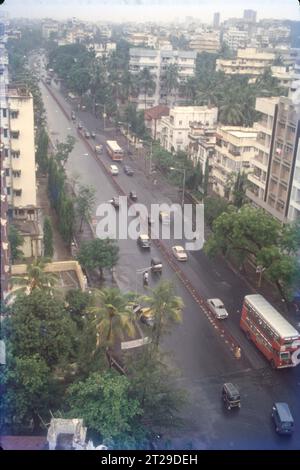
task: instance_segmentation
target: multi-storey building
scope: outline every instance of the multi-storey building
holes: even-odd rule
[[[220,24],[220,14],[221,13],[217,12],[215,14],[214,12],[213,21],[213,28],[215,29],[219,28]]]
[[[271,66],[275,58],[275,53],[267,52],[261,52],[253,48],[249,48],[245,49],[239,49],[237,53],[237,57],[234,59],[217,59],[216,64],[216,71],[222,71],[226,74],[233,75],[237,74],[253,76],[257,76],[263,73],[265,69]]]
[[[220,48],[220,35],[218,31],[212,31],[210,32],[204,32],[198,35],[193,36],[189,44],[190,49],[194,50],[199,53],[203,52],[216,53]]]
[[[253,10],[247,9],[248,10],[244,10],[243,14],[243,18],[245,21],[254,22],[255,24],[256,20],[257,12]]]
[[[240,29],[236,27],[230,27],[224,32],[223,37],[223,41],[230,49],[235,50],[239,49],[240,48],[244,48],[247,46],[249,39],[249,35],[248,31],[244,29]]]
[[[162,104],[175,104],[179,98],[173,96],[169,96],[164,84],[164,76],[168,66],[172,64],[178,66],[178,78],[180,83],[186,82],[187,78],[194,76],[197,52],[191,51],[154,50],[140,48],[130,48],[130,56],[129,69],[132,74],[137,74],[145,68],[149,70],[155,82],[155,90],[153,95],[148,95],[146,96],[142,93],[135,99],[138,109],[145,109]]]
[[[254,156],[254,147],[256,140],[257,133],[255,129],[235,126],[221,126],[217,128],[215,151],[213,159],[212,174],[213,190],[222,197],[230,199],[232,186],[238,173],[245,173],[249,172],[251,163]]]
[[[33,99],[27,88],[21,85],[10,85],[6,83],[5,87],[2,90],[3,95],[0,112],[1,116],[1,138],[3,146],[4,159],[3,160],[3,169],[5,176],[6,189],[9,217],[11,222],[18,228],[24,238],[24,243],[22,249],[25,257],[33,257],[41,255],[41,236],[38,221],[38,214],[36,198],[36,179],[34,133],[33,106]]]
[[[170,109],[169,116],[162,117],[160,125],[161,127],[161,145],[167,150],[171,152],[174,151],[188,151],[189,145],[190,144],[189,135],[192,131],[192,127],[197,125],[199,127],[203,126],[212,127],[216,125],[218,112],[218,108],[210,108],[206,106],[190,106],[184,107],[178,106]]]
[[[203,124],[195,123],[191,123],[190,127],[190,131],[188,135],[189,144],[188,145],[188,154],[194,165],[200,164],[202,172],[204,175],[206,170],[207,164],[209,165],[209,169],[211,168],[212,158],[214,154],[216,141],[216,126],[207,126]]]
[[[278,98],[258,98],[256,102],[256,110],[260,112],[260,120],[254,125],[258,133],[255,148],[255,157],[252,162],[253,172],[248,177],[251,184],[247,191],[247,196],[255,205],[263,208],[282,222],[295,218],[299,215],[299,158],[299,151],[298,151],[300,131],[299,119],[294,104],[290,98],[282,97]]]
[[[4,165],[4,161],[9,155],[9,150],[8,139],[4,138],[3,131],[5,125],[7,125],[7,117],[3,116],[2,109],[6,108],[7,104],[6,89],[8,82],[8,59],[5,48],[5,33],[4,22],[0,35],[0,138],[0,180],[1,214],[0,223],[1,237],[0,244],[1,264],[1,279],[0,300],[3,301],[8,293],[9,282],[10,262],[8,235],[8,205],[6,183],[6,174]]]

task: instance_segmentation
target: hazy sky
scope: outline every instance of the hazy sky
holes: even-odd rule
[[[210,23],[214,12],[219,11],[221,15],[221,20],[231,17],[241,17],[244,9],[252,9],[258,11],[258,19],[263,18],[291,19],[300,20],[300,10],[298,0],[202,0],[5,0],[4,4],[0,7],[8,11],[11,17],[30,17],[34,18],[51,17],[59,19],[68,18],[75,16],[84,19],[97,21],[101,20],[126,21],[130,20],[145,21],[150,20],[167,21],[175,19],[183,19],[188,15]]]

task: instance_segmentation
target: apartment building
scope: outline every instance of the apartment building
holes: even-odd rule
[[[230,49],[234,50],[238,50],[238,49],[247,47],[247,46],[249,39],[249,34],[247,30],[245,29],[240,29],[236,27],[230,27],[224,32],[223,37],[223,41]]]
[[[43,38],[48,39],[49,39],[53,36],[55,36],[58,34],[59,30],[59,23],[53,20],[45,20],[42,25],[42,34]]]
[[[220,24],[220,14],[221,13],[217,12],[215,14],[214,12],[213,19],[213,28],[215,29],[219,28]]]
[[[159,105],[152,108],[148,109],[145,110],[144,115],[145,124],[150,133],[152,138],[155,140],[160,140],[161,138],[161,118],[164,116],[168,116],[170,111],[169,107],[164,105]]]
[[[299,144],[300,128],[299,121],[293,101],[285,96],[278,98],[257,98],[256,103],[256,110],[260,112],[260,120],[254,125],[257,132],[257,140],[255,146],[255,156],[252,162],[253,172],[248,177],[250,185],[247,191],[247,196],[256,206],[261,207],[282,222],[294,219],[299,216],[300,187],[299,180],[300,175],[299,168]]]
[[[177,64],[178,70],[179,82],[183,82],[194,75],[195,70],[197,53],[194,51],[190,51],[154,50],[139,48],[130,48],[130,56],[129,69],[132,74],[137,74],[145,68],[149,70],[152,75],[156,85],[155,90],[152,96],[146,96],[146,98],[142,92],[135,100],[138,109],[147,109],[162,104],[170,105],[170,97],[172,101],[172,104],[176,104],[178,98],[173,96],[169,97],[164,86],[164,75],[168,66],[172,64]]]
[[[247,9],[248,10],[244,10],[243,14],[243,18],[245,21],[254,22],[255,24],[256,20],[257,12],[253,10]]]
[[[8,147],[7,136],[5,139],[3,133],[4,126],[7,126],[7,117],[2,118],[2,109],[7,107],[6,91],[6,87],[8,83],[8,59],[5,47],[5,29],[3,24],[0,35],[0,129],[1,133],[0,146],[0,195],[1,199],[0,232],[1,236],[0,245],[1,263],[0,270],[1,278],[0,301],[4,300],[9,290],[10,258],[8,238],[8,206],[4,160],[8,157]]]
[[[179,106],[170,109],[169,116],[165,116],[161,118],[161,145],[167,150],[171,152],[176,151],[188,151],[189,145],[190,143],[189,136],[192,131],[192,126],[196,127],[196,125],[201,126],[211,127],[215,126],[217,122],[218,110],[217,108],[210,108],[206,106],[189,106],[185,107]]]
[[[203,52],[216,53],[220,48],[220,35],[218,31],[213,31],[215,32],[204,32],[198,35],[193,36],[189,44],[190,49],[194,50],[199,53]]]
[[[34,133],[33,106],[33,98],[25,86],[19,85],[11,85],[7,84],[2,89],[3,97],[0,110],[1,118],[1,134],[4,154],[3,167],[5,178],[8,209],[10,220],[17,227],[24,237],[24,244],[22,248],[25,257],[33,257],[41,255],[41,237],[38,221],[38,214],[36,198],[36,179]]]
[[[216,59],[216,71],[222,71],[226,74],[232,75],[236,74],[247,75],[255,77],[261,75],[267,67],[271,67],[275,58],[275,53],[259,51],[254,48],[249,48],[245,49],[239,49],[237,52],[237,57],[234,59]]]
[[[188,135],[188,154],[195,167],[199,163],[201,167],[203,175],[205,174],[206,168],[208,163],[210,169],[212,162],[212,158],[214,154],[215,150],[216,138],[216,126],[207,126],[200,123],[195,122],[190,124],[190,131]]]
[[[215,151],[213,158],[212,171],[212,177],[213,189],[215,193],[230,200],[232,186],[238,173],[249,172],[255,152],[255,146],[257,131],[253,128],[247,128],[235,126],[219,126],[217,129]]]

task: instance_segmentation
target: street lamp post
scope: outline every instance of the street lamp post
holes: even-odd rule
[[[182,193],[182,198],[181,205],[183,209],[185,197],[185,190],[186,174],[186,170],[181,168],[178,168],[170,167],[170,170],[173,171],[177,171],[182,173],[183,175]]]

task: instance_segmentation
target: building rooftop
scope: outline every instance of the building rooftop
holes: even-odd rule
[[[159,105],[145,110],[144,115],[146,120],[150,120],[154,119],[155,120],[160,118],[160,117],[169,115],[170,109],[168,106],[163,105]]]
[[[48,445],[47,441],[46,436],[13,436],[7,435],[9,436],[0,436],[0,445],[3,450],[48,450]]]

